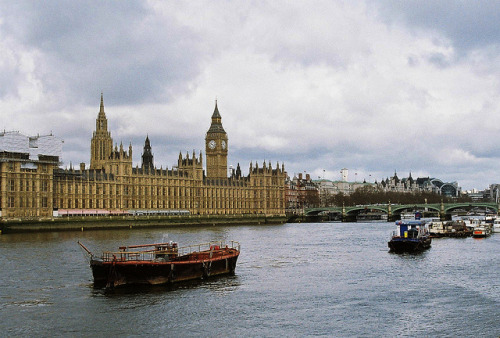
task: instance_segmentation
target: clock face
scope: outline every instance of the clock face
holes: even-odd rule
[[[214,149],[216,145],[216,144],[215,140],[211,140],[208,145],[210,149]]]
[[[222,149],[226,149],[226,142],[223,140],[221,143]]]

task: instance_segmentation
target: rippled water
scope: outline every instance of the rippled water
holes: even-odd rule
[[[434,239],[431,249],[419,255],[400,255],[388,253],[387,242],[394,225],[387,223],[360,224],[352,223],[319,223],[263,226],[223,226],[150,230],[126,230],[0,235],[0,331],[3,335],[44,336],[218,336],[401,336],[467,336],[498,337],[500,332],[500,233],[485,239]],[[78,239],[95,252],[105,249],[115,250],[118,246],[172,240],[184,245],[213,240],[236,240],[241,242],[242,248],[235,275],[170,287],[166,286],[106,292],[92,287],[91,272],[78,245]]]

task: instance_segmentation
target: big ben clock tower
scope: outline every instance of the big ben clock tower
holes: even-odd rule
[[[221,117],[217,106],[217,102],[216,100],[214,112],[211,119],[212,119],[211,126],[207,132],[205,140],[206,148],[206,164],[207,162],[206,174],[207,178],[227,178],[227,164],[228,142],[228,137],[222,126]]]

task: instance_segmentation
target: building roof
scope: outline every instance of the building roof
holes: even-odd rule
[[[225,131],[223,128],[221,120],[221,116],[218,109],[217,102],[216,100],[214,112],[212,116],[212,122],[210,127],[208,131],[210,133],[224,133],[225,135]]]
[[[29,159],[34,160],[38,160],[40,156],[51,156],[60,158],[62,153],[62,140],[52,135],[53,134],[46,135],[28,136],[24,135],[17,131],[4,132],[6,131],[0,133],[0,152],[25,153],[29,154]]]

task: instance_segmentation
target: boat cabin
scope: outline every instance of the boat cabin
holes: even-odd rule
[[[407,238],[417,238],[419,234],[425,232],[425,222],[419,221],[397,221],[396,224],[397,228],[395,233],[395,237],[396,236]]]
[[[173,258],[176,258],[178,254],[178,247],[177,243],[171,241],[168,243],[158,244],[156,245],[154,250],[156,259],[162,259],[167,261]]]

